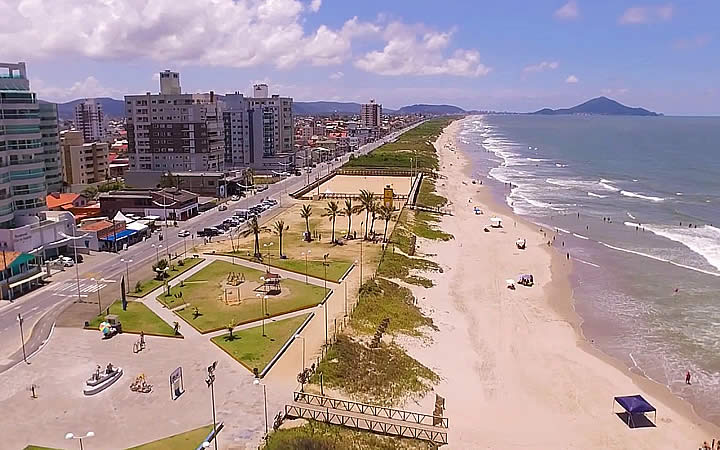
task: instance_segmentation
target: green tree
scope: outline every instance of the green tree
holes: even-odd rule
[[[378,212],[380,207],[380,203],[378,202],[373,202],[371,212],[370,210],[371,216],[370,235],[374,235],[374,224],[378,216]]]
[[[97,197],[98,193],[98,188],[93,186],[88,186],[80,193],[86,197],[90,199],[94,199]]]
[[[289,229],[289,226],[286,226],[284,221],[283,220],[279,220],[274,223],[274,229],[275,233],[279,236],[279,256],[282,257],[283,255],[282,249],[283,241],[283,233]]]
[[[388,224],[392,219],[395,211],[394,207],[387,205],[381,205],[378,211],[379,218],[385,222],[383,238],[383,242],[387,242],[387,236]]]
[[[262,256],[260,250],[259,237],[260,233],[266,230],[266,228],[261,226],[258,221],[257,217],[253,217],[249,224],[249,229],[254,235],[254,257],[258,259],[262,259]]]
[[[340,213],[348,218],[348,226],[347,231],[346,238],[349,238],[351,234],[352,216],[358,213],[362,210],[362,206],[358,205],[353,205],[351,198],[345,200],[345,206],[341,209]]]
[[[371,211],[374,207],[374,194],[367,190],[360,190],[360,194],[359,199],[361,206],[362,210],[366,212],[365,226],[364,235],[364,239],[367,239],[368,235],[369,216]]]
[[[309,243],[310,239],[309,220],[312,215],[312,206],[308,205],[303,205],[301,210],[300,213],[301,218],[305,219],[306,225],[306,239]]]
[[[323,217],[328,217],[330,222],[332,223],[331,242],[335,242],[335,225],[337,216],[340,214],[340,207],[336,201],[329,201],[325,210]]]
[[[168,268],[168,263],[166,259],[161,259],[151,267],[153,268],[153,269],[156,273],[156,279],[162,281],[165,277],[165,273],[166,275],[165,269]]]

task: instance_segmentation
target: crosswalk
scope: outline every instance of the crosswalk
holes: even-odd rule
[[[86,279],[82,279],[78,281],[74,280],[66,280],[50,286],[50,294],[54,296],[67,297],[78,297],[78,290],[80,293],[80,298],[84,298],[104,288],[110,283],[115,283],[115,280],[108,280],[104,279],[97,281]]]

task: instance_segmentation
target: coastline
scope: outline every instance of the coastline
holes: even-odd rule
[[[507,448],[520,445],[531,448],[696,448],[703,441],[720,436],[720,428],[697,415],[690,403],[676,396],[665,386],[632,372],[619,361],[603,353],[583,336],[581,318],[574,309],[573,292],[569,277],[573,261],[545,243],[552,235],[543,236],[539,226],[513,213],[507,205],[497,202],[487,184],[472,184],[472,168],[468,157],[459,151],[455,142],[460,120],[445,129],[435,144],[445,179],[438,180],[438,193],[448,198],[453,215],[443,219],[442,229],[455,235],[456,239],[447,243],[421,240],[422,253],[437,255],[434,259],[446,269],[445,275],[432,277],[437,285],[429,290],[413,289],[422,308],[429,312],[440,328],[433,344],[425,346],[410,345],[410,353],[437,371],[443,379],[435,391],[449,400],[447,414],[451,421],[451,448]],[[614,395],[628,395],[641,394],[658,408],[657,427],[646,431],[630,428],[611,413],[610,404]],[[537,286],[511,291],[505,288],[505,279],[526,271],[535,274]],[[505,229],[484,233],[482,229],[493,214],[503,218]],[[488,405],[488,423],[478,423],[474,408]],[[528,239],[528,249],[520,253],[511,248],[517,236]],[[501,410],[506,407],[500,397],[524,406],[531,411]],[[565,424],[574,424],[573,432],[555,433],[554,429]],[[479,204],[485,215],[475,216],[471,210]],[[490,295],[483,299],[472,299],[476,292]],[[493,262],[483,261],[485,251],[492,256]],[[431,400],[427,397],[420,402],[426,409]],[[531,426],[524,426],[521,417],[533,422]],[[499,269],[508,275],[501,278]]]

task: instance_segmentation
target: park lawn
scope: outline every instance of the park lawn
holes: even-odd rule
[[[270,266],[302,274],[306,274],[306,263],[304,259],[291,259],[293,258],[281,259],[277,257],[266,258],[264,262]],[[327,280],[330,281],[338,282],[351,266],[353,262],[347,261],[336,261],[330,260],[327,270]],[[325,270],[322,260],[314,260],[308,259],[307,264],[307,275],[319,279],[325,279]],[[255,258],[247,255],[247,252],[240,253],[236,252],[234,256],[245,260],[258,262]],[[232,253],[227,253],[228,256],[232,256]]]
[[[251,322],[262,318],[261,300],[255,296],[263,291],[255,289],[265,272],[224,261],[215,261],[184,281],[182,286],[178,285],[172,288],[170,298],[162,293],[157,299],[171,309],[186,303],[191,304],[175,313],[203,333],[225,328],[230,324],[236,325]],[[271,295],[267,300],[267,313],[270,317],[307,308],[319,304],[328,292],[323,287],[289,279],[282,279],[281,284],[283,294],[276,296]],[[237,287],[227,287],[230,292],[240,289],[242,302],[237,305],[228,305],[221,299],[224,294],[222,286],[229,272],[244,274],[246,282]],[[195,314],[194,307],[198,308],[199,315]],[[174,295],[182,293],[180,299]]]
[[[234,332],[232,340],[226,333],[210,340],[251,371],[256,367],[260,373],[287,341],[297,330],[310,314],[304,314],[294,317],[275,321],[266,319],[265,328],[266,337],[262,337],[262,325]]]
[[[164,321],[145,305],[139,302],[129,301],[127,306],[127,310],[123,312],[121,301],[117,299],[110,307],[110,314],[116,314],[122,325],[123,331],[138,333],[142,331],[147,334],[166,336],[175,336],[173,327],[168,324]],[[90,322],[89,326],[94,329],[98,329],[101,322],[105,320],[105,313],[98,316]]]
[[[178,265],[177,261],[170,264],[175,268],[168,271],[169,277],[165,280],[169,282],[173,279],[204,261],[204,258],[186,258],[182,266]],[[141,281],[141,288],[138,292],[133,285],[133,291],[126,294],[131,297],[141,298],[148,294],[159,287],[164,285],[164,281],[160,281],[153,278],[149,280]]]
[[[128,449],[129,450],[193,450],[197,448],[209,434],[213,428],[213,424],[202,427],[158,440]]]

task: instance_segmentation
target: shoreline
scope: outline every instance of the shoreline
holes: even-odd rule
[[[690,403],[672,393],[668,387],[632,372],[618,360],[604,353],[587,340],[582,331],[583,318],[575,311],[570,275],[573,261],[563,260],[560,252],[547,246],[538,225],[512,212],[509,206],[497,202],[484,174],[482,185],[471,183],[473,170],[470,160],[455,144],[461,118],[445,129],[435,144],[445,179],[438,180],[437,192],[447,197],[455,215],[443,220],[442,228],[457,237],[452,244],[422,240],[422,252],[438,254],[434,259],[449,269],[444,277],[433,277],[437,285],[429,290],[413,289],[422,306],[441,327],[435,343],[423,348],[411,345],[410,352],[437,371],[444,379],[435,391],[447,398],[463,402],[462,396],[484,398],[492,405],[498,400],[481,386],[489,377],[478,374],[461,374],[446,369],[450,362],[444,353],[454,353],[453,349],[436,347],[468,345],[472,351],[455,351],[469,357],[484,370],[496,369],[486,362],[493,359],[502,360],[504,368],[521,371],[539,361],[536,355],[522,355],[515,343],[522,327],[540,328],[547,327],[565,353],[558,355],[553,347],[539,344],[537,350],[548,354],[543,362],[551,366],[544,369],[547,384],[555,384],[557,378],[564,379],[563,388],[575,392],[574,404],[558,398],[535,404],[535,411],[542,415],[584,423],[583,413],[596,416],[565,439],[550,435],[542,426],[527,434],[533,438],[521,445],[533,448],[546,448],[550,445],[572,448],[580,447],[580,440],[596,443],[599,448],[691,448],[720,435],[720,428],[697,414]],[[491,214],[502,217],[510,234],[516,226],[530,244],[519,261],[503,249],[495,256],[493,265],[533,269],[541,285],[531,288],[532,302],[520,302],[516,293],[523,295],[531,290],[521,287],[515,291],[504,289],[504,279],[466,280],[464,269],[453,262],[483,269],[481,258],[466,255],[462,245],[475,245],[478,253],[497,245],[493,240],[505,239],[505,250],[515,237],[495,232],[483,233],[480,227],[467,226],[470,219],[487,221]],[[640,393],[659,409],[657,425],[651,437],[639,430],[629,429],[617,418],[608,417],[613,396]],[[502,422],[491,429],[501,446],[488,446],[490,440],[463,439],[471,433],[465,421],[457,420],[449,401],[448,416],[461,429],[454,433],[451,425],[451,443],[496,448],[518,444],[518,439]],[[470,292],[479,292],[491,285],[499,299],[495,309],[471,301],[442,301],[443,293],[452,298],[467,288],[452,285],[452,271],[459,271],[463,286],[471,284]],[[525,401],[540,394],[523,386],[514,386],[503,395]],[[485,341],[509,345],[509,356],[485,345]],[[458,322],[464,320],[475,326],[482,323],[493,331],[457,326]],[[467,236],[478,241],[490,240],[488,245],[458,241],[458,236]],[[467,386],[480,385],[471,393],[455,393],[465,382]],[[482,217],[466,212],[479,203],[485,213]],[[554,409],[569,405],[576,413],[558,414]],[[465,219],[460,219],[459,208],[466,209]],[[486,316],[496,315],[497,326]],[[643,438],[642,442],[636,441],[634,433]],[[504,326],[503,321],[512,321],[512,326]],[[503,381],[504,374],[492,374]],[[558,425],[551,421],[546,426],[551,428]],[[604,403],[597,406],[590,398]],[[549,279],[543,281],[544,269]],[[456,150],[452,151],[444,146],[450,145]],[[446,389],[453,393],[444,395]]]

